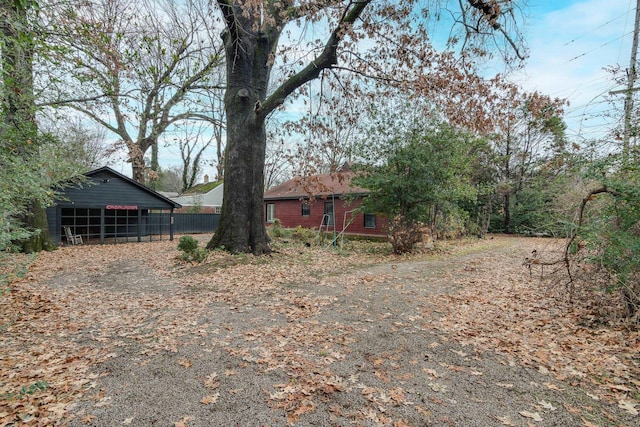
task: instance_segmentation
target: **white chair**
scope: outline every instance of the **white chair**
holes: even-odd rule
[[[68,244],[74,245],[83,244],[83,240],[81,235],[73,235],[71,231],[70,227],[64,227],[65,234]]]

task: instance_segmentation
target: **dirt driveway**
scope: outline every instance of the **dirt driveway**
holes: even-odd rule
[[[530,277],[521,260],[534,249],[551,251],[546,240],[497,237],[456,247],[445,254],[404,257],[368,253],[361,248],[336,251],[293,245],[278,245],[272,258],[214,253],[205,264],[196,266],[176,263],[176,242],[75,247],[40,256],[24,279],[16,281],[0,307],[6,318],[0,360],[0,396],[41,379],[49,386],[19,399],[0,400],[0,426],[22,425],[119,426],[486,426],[639,426],[640,337],[636,331],[593,322],[593,306],[568,302],[546,283]]]

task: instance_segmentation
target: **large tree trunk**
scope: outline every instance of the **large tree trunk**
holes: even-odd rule
[[[9,0],[1,0],[0,5],[0,13],[3,44],[1,62],[3,72],[2,111],[2,117],[4,128],[0,133],[0,137],[15,139],[15,144],[19,155],[28,159],[38,148],[38,132],[35,117],[35,104],[33,90],[33,75],[34,35],[30,30],[27,14],[28,6],[24,5],[20,6],[18,2]],[[29,204],[27,214],[21,218],[23,227],[33,233],[29,239],[15,243],[26,253],[54,249],[54,245],[49,232],[45,206],[34,202]]]
[[[227,140],[226,161],[235,167],[226,167],[224,173],[224,190],[221,220],[218,229],[206,247],[210,249],[220,247],[232,252],[252,252],[256,254],[270,253],[269,239],[266,230],[263,216],[264,170],[266,135],[263,120],[257,120],[251,106],[247,109],[243,104],[250,101],[234,95],[227,107]]]
[[[137,182],[144,185],[146,184],[146,178],[145,174],[146,168],[144,156],[144,152],[136,145],[132,143],[129,147],[129,160],[132,166],[132,178]]]
[[[260,104],[266,99],[270,68],[269,55],[280,34],[275,30],[270,33],[245,31],[252,26],[249,22],[241,35],[227,32],[223,35],[227,62],[227,88],[224,101],[227,121],[227,141],[225,154],[223,202],[220,222],[217,230],[207,246],[208,249],[221,248],[231,252],[251,252],[257,255],[270,253],[269,237],[266,231],[263,209],[264,179],[264,170],[266,147],[265,117]]]
[[[37,203],[32,203],[29,207],[28,213],[23,220],[24,227],[33,233],[30,238],[15,243],[17,243],[22,253],[30,253],[44,251],[42,250],[49,251],[55,249],[55,246],[53,242],[48,228],[48,224],[46,212],[46,208]]]

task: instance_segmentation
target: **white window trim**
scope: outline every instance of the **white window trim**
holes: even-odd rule
[[[273,223],[275,219],[275,203],[267,203],[266,206],[266,222],[269,223]]]

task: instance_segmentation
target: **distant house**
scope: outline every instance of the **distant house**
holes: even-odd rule
[[[367,194],[368,190],[350,184],[354,174],[346,168],[335,174],[323,174],[306,177],[299,177],[272,188],[264,193],[264,203],[265,221],[267,225],[272,224],[277,218],[284,228],[294,228],[298,226],[311,229],[341,232],[356,235],[386,236],[387,224],[386,218],[379,217],[374,213],[367,213],[359,212],[363,197]]]
[[[220,182],[216,183],[212,182],[199,185],[190,190],[189,194],[184,194],[170,198],[175,202],[181,204],[183,207],[176,212],[207,213],[213,213],[220,214],[222,205],[224,184]],[[215,187],[211,189],[207,189],[213,186]]]
[[[166,235],[173,240],[174,228],[174,210],[181,207],[180,204],[125,176],[108,167],[103,167],[84,174],[84,180],[76,183],[69,181],[62,187],[60,196],[47,210],[48,227],[55,244],[62,242],[66,231],[73,236],[80,236],[84,243],[99,243],[150,240],[153,235]]]

